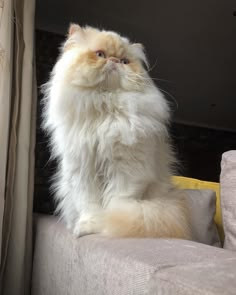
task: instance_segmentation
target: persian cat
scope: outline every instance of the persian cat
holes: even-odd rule
[[[61,54],[52,72],[49,82],[44,85],[44,119],[43,128],[49,133],[52,151],[52,156],[58,159],[59,165],[54,184],[55,196],[57,203],[57,210],[63,219],[76,236],[98,233],[110,237],[164,237],[189,239],[190,235],[188,216],[186,205],[181,191],[177,190],[171,183],[172,168],[175,161],[169,142],[167,127],[170,115],[168,104],[162,94],[154,84],[145,69],[148,64],[142,44],[133,44],[127,39],[114,32],[100,30],[90,27],[81,27],[73,23],[69,29],[68,37],[62,47]]]

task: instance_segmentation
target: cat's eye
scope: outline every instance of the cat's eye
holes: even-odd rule
[[[120,63],[125,64],[129,64],[131,62],[126,58],[122,58],[120,61]]]
[[[99,51],[96,51],[96,55],[99,57],[104,58],[106,57],[105,52],[101,50],[97,50]]]

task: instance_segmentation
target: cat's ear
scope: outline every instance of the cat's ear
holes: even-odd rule
[[[83,29],[77,24],[72,23],[72,25],[71,23],[68,31],[68,35],[69,37],[77,32],[78,33],[83,31]]]
[[[132,46],[136,48],[138,48],[142,50],[144,50],[144,48],[143,44],[139,43],[133,43]]]
[[[68,32],[67,38],[65,42],[61,48],[62,51],[65,51],[69,49],[74,47],[74,45],[79,44],[85,40],[85,33],[84,29],[77,24],[70,24],[70,26]]]
[[[133,52],[133,54],[137,56],[141,61],[143,61],[147,68],[149,68],[149,63],[147,58],[145,54],[145,50],[143,45],[140,43],[134,43],[131,45]]]

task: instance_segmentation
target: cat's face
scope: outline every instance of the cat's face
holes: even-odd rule
[[[73,85],[86,88],[95,88],[105,90],[123,89],[128,91],[141,90],[146,85],[147,77],[145,70],[143,66],[143,62],[147,64],[147,61],[141,44],[132,44],[126,39],[113,32],[100,31],[90,27],[82,28],[77,25],[71,25],[68,38],[64,45],[62,59],[64,54],[69,61],[69,65],[67,69],[65,69],[68,80]]]

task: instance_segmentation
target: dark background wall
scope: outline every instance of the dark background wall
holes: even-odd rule
[[[107,1],[86,1],[59,0],[38,0],[36,11],[36,49],[37,77],[38,85],[45,83],[58,55],[58,48],[64,37],[68,23],[73,21],[82,24],[89,24],[118,31],[134,40],[145,44],[151,65],[157,64],[151,72],[151,76],[157,78],[156,83],[163,91],[171,104],[173,112],[173,123],[170,130],[176,152],[181,163],[179,171],[181,175],[212,181],[219,181],[221,155],[225,151],[236,148],[236,61],[234,52],[236,52],[236,19],[233,15],[233,10],[236,10],[236,2],[231,0],[223,1],[203,0],[199,2],[186,0],[172,1],[168,0],[139,2],[135,1],[122,1],[111,3]],[[36,212],[53,213],[54,205],[49,191],[50,179],[56,167],[56,163],[49,161],[49,151],[47,145],[47,139],[40,128],[41,120],[41,95],[39,92],[38,107],[35,176],[35,193],[34,208]]]
[[[166,81],[156,80],[157,84],[164,90],[169,92],[176,100],[178,104],[178,110],[173,103],[175,121],[204,126],[236,130],[236,105],[235,101],[236,85],[236,16],[232,15],[236,8],[236,0],[230,0],[200,0],[196,1],[184,0],[149,0],[143,1],[131,0],[107,1],[109,0],[91,1],[65,0],[38,0],[37,4],[36,23],[37,28],[62,34],[66,33],[69,22],[78,22],[82,25],[87,24],[120,32],[135,41],[142,42],[145,46],[152,66],[156,64],[151,73],[152,77]],[[167,94],[167,98],[172,101],[171,96]]]

